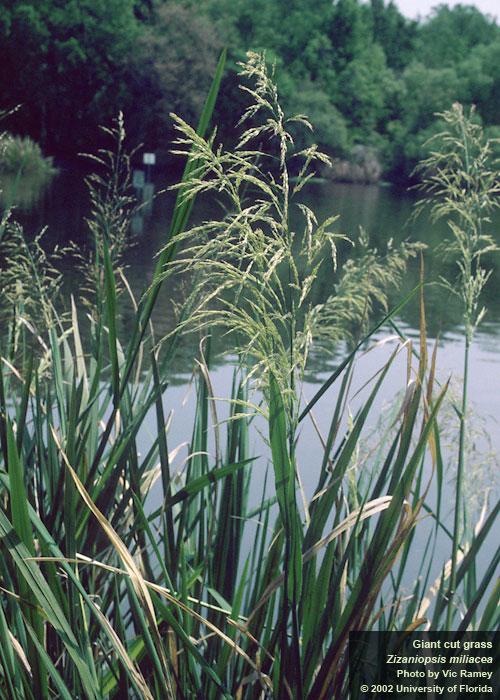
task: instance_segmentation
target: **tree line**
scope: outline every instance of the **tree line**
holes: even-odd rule
[[[99,144],[98,125],[108,123],[122,108],[131,139],[166,155],[172,136],[171,111],[193,122],[197,118],[223,45],[229,48],[229,60],[215,117],[222,136],[228,138],[246,95],[238,89],[237,64],[248,49],[265,50],[268,62],[275,64],[276,78],[283,102],[290,112],[306,113],[315,127],[314,139],[334,157],[353,160],[375,153],[387,180],[407,181],[416,162],[425,155],[426,141],[441,128],[435,113],[449,108],[454,101],[476,106],[477,116],[492,137],[500,133],[500,26],[471,5],[437,6],[428,18],[418,22],[405,18],[392,2],[348,0],[115,0],[4,0],[0,9],[1,107],[23,106],[7,122],[8,129],[34,137],[49,154],[68,159]]]

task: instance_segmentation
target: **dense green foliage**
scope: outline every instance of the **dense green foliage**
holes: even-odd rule
[[[206,92],[221,46],[228,46],[231,67],[225,79],[217,122],[228,134],[243,97],[237,91],[236,63],[248,49],[266,50],[268,61],[276,63],[278,86],[285,104],[293,112],[307,112],[316,128],[315,140],[333,156],[364,162],[367,153],[379,160],[387,177],[395,179],[407,178],[418,160],[426,154],[423,144],[439,128],[434,113],[449,108],[456,99],[466,105],[476,103],[478,115],[488,127],[498,125],[500,110],[500,27],[472,7],[460,5],[450,9],[442,5],[421,24],[404,18],[393,3],[380,0],[363,3],[358,0],[274,0],[198,0],[111,0],[107,1],[7,0],[0,9],[1,101],[6,108],[21,103],[24,107],[12,121],[12,126],[40,141],[51,154],[74,155],[95,138],[97,124],[109,121],[122,108],[132,137],[166,153],[171,126],[167,115],[171,110],[190,120],[199,112],[201,96]]]
[[[0,224],[0,248],[8,264],[0,267],[0,284],[9,291],[7,321],[0,343],[0,699],[163,700],[327,700],[348,698],[348,635],[351,630],[493,629],[497,621],[499,590],[493,586],[500,553],[484,551],[498,516],[499,504],[470,528],[446,526],[441,406],[447,395],[447,384],[439,386],[435,352],[428,356],[423,284],[420,288],[420,336],[414,345],[398,334],[394,351],[386,347],[384,365],[358,391],[360,351],[408,300],[404,300],[357,343],[308,402],[301,388],[309,347],[344,334],[341,311],[359,325],[374,298],[383,301],[388,284],[404,269],[405,250],[382,257],[365,246],[364,265],[337,261],[331,218],[322,223],[303,204],[304,233],[298,246],[289,214],[313,160],[324,157],[315,147],[297,154],[286,127],[305,119],[286,119],[261,55],[251,53],[242,73],[250,102],[237,150],[221,149],[207,131],[222,71],[223,56],[196,131],[177,116],[178,148],[189,155],[164,247],[159,254],[153,280],[136,304],[132,332],[119,333],[119,295],[131,294],[120,263],[132,206],[128,195],[129,159],[123,148],[125,134],[121,117],[107,134],[116,137],[115,157],[101,150],[97,160],[106,170],[91,180],[93,252],[86,262],[86,301],[72,299],[67,313],[60,314],[61,276],[37,239],[27,244],[20,226],[7,214]],[[226,406],[215,397],[210,370],[210,338],[202,338],[195,358],[196,405],[192,424],[182,426],[186,441],[173,447],[170,423],[172,362],[183,331],[206,330],[205,318],[229,332],[237,360]],[[457,123],[480,148],[474,167],[480,197],[498,192],[498,178],[487,169],[488,144],[459,109],[442,115],[451,126],[445,135],[446,180],[462,182],[472,174],[462,170],[463,136],[450,141]],[[164,277],[190,267],[201,282],[179,310],[178,323],[160,344],[150,321]],[[452,229],[458,243],[470,237],[475,260],[490,242],[473,230],[479,216],[475,202],[458,186],[455,202],[436,201],[437,213],[447,217],[461,207],[472,228]],[[400,354],[404,364],[405,393],[395,393],[388,413],[371,437],[369,427],[380,390]],[[198,193],[225,198],[224,215],[188,230],[191,205]],[[314,305],[311,293],[321,264],[329,265],[336,283],[326,305]],[[318,447],[302,465],[299,450],[307,420],[316,427]],[[289,179],[289,165],[298,154],[305,163],[295,183]],[[481,266],[463,264],[464,281],[474,285]],[[300,468],[315,481],[313,495],[305,495]],[[438,541],[453,542],[452,572]],[[243,196],[249,183],[260,190],[262,201],[249,201]],[[322,436],[313,413],[325,410],[328,431]],[[424,548],[417,539],[425,512],[429,524]],[[442,197],[448,190],[439,178],[428,184]],[[278,170],[269,170],[268,152],[277,154]],[[188,451],[182,466],[175,460],[187,445]],[[251,452],[259,435],[259,455]]]

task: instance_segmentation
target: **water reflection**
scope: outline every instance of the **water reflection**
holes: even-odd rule
[[[339,214],[336,230],[356,239],[360,225],[368,232],[372,245],[383,251],[390,239],[399,242],[405,239],[423,242],[427,247],[424,252],[428,333],[430,337],[440,336],[443,342],[455,333],[461,334],[461,303],[438,284],[441,276],[451,281],[456,273],[456,263],[447,258],[444,243],[448,235],[446,222],[430,223],[425,216],[413,219],[415,195],[388,187],[334,183],[327,181],[309,185],[304,195],[306,202],[316,213],[320,221],[333,214]],[[37,233],[43,226],[48,225],[46,240],[48,247],[73,240],[84,246],[88,243],[88,233],[84,219],[90,207],[82,173],[63,171],[54,180],[51,187],[37,189],[28,180],[17,188],[25,205],[16,213],[28,232]],[[141,205],[132,222],[132,232],[136,240],[126,257],[127,276],[134,295],[138,300],[151,281],[155,263],[155,254],[165,242],[173,207],[174,195],[171,191],[155,197],[155,191],[164,186],[163,181],[150,182],[142,170],[133,174],[136,192]],[[158,336],[167,333],[175,322],[175,306],[189,291],[190,279],[177,277],[163,286],[153,318]],[[498,337],[500,329],[500,277],[497,258],[492,256],[484,261],[494,271],[485,289],[484,301],[488,308],[487,323],[483,324],[481,338]],[[413,259],[410,263],[401,287],[390,294],[390,305],[394,305],[417,285],[419,280],[419,260]],[[399,320],[410,335],[418,333],[419,307],[416,297],[399,313]],[[191,221],[196,223],[220,214],[217,202],[199,199]],[[120,324],[125,338],[133,327],[133,308],[123,296]],[[334,357],[312,355],[311,377],[327,370],[334,361]],[[191,358],[199,339],[186,336],[182,342],[186,344],[179,356],[179,371],[183,373],[182,358]],[[318,283],[318,301],[330,294],[335,281],[324,272]],[[66,267],[66,290],[78,296],[79,281],[71,267]],[[223,353],[224,341],[218,338],[215,348]],[[500,216],[494,222],[500,229]]]
[[[449,254],[446,242],[450,235],[446,221],[431,222],[426,215],[414,218],[417,196],[406,191],[388,187],[327,183],[311,185],[308,190],[308,203],[321,220],[334,213],[339,213],[338,230],[355,238],[360,225],[368,232],[372,245],[383,251],[388,241],[392,238],[396,243],[405,240],[424,243],[426,247],[424,254],[428,332],[431,337],[442,336],[461,330],[462,318],[461,303],[456,297],[443,289],[439,282],[442,277],[452,282],[457,272],[456,264]],[[484,292],[484,303],[488,309],[487,323],[482,332],[498,334],[500,327],[500,278],[497,254],[484,257],[483,264],[493,272]],[[415,259],[410,262],[400,288],[391,292],[389,296],[390,306],[394,306],[419,283],[419,260]],[[419,322],[418,300],[416,299],[401,310],[400,318],[410,329],[417,330]],[[496,214],[492,223],[492,231],[500,232],[500,215]]]
[[[23,211],[30,211],[40,200],[49,187],[53,177],[53,173],[33,173],[29,175],[0,173],[0,207],[7,209],[14,207]]]

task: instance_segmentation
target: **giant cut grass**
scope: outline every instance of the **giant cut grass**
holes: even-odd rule
[[[420,299],[421,337],[417,346],[401,337],[356,404],[353,387],[365,347],[377,344],[375,334],[392,320],[406,300],[392,310],[382,310],[388,283],[383,265],[400,274],[411,249],[388,251],[383,259],[362,239],[360,259],[341,265],[336,260],[336,235],[305,208],[303,234],[293,234],[287,213],[293,202],[288,171],[290,140],[275,90],[262,58],[252,54],[243,71],[253,105],[246,117],[252,120],[234,154],[218,150],[207,130],[224,67],[222,58],[197,131],[178,120],[180,145],[188,158],[165,246],[160,253],[153,281],[136,306],[135,326],[129,337],[119,337],[117,318],[123,287],[109,229],[99,238],[89,274],[102,281],[90,311],[90,332],[82,333],[83,309],[76,301],[63,317],[42,292],[30,301],[26,289],[5,330],[0,367],[0,697],[18,700],[60,698],[234,699],[347,698],[349,633],[354,630],[445,629],[450,619],[454,628],[492,629],[499,589],[491,586],[499,555],[494,554],[482,574],[476,563],[497,517],[498,508],[483,516],[467,546],[459,547],[452,567],[440,561],[433,543],[439,535],[454,543],[454,535],[442,520],[442,487],[432,499],[429,479],[443,480],[439,416],[448,386],[436,384],[437,354],[427,352],[423,283],[412,294]],[[228,420],[219,421],[211,376],[210,339],[201,343],[195,364],[196,412],[187,437],[188,457],[181,480],[171,464],[178,451],[168,432],[169,382],[181,333],[209,331],[232,335],[238,359],[228,400]],[[194,286],[176,326],[160,345],[152,337],[151,318],[164,278],[191,267]],[[300,395],[308,353],[313,343],[336,343],[350,332],[352,343],[332,374],[307,403]],[[320,436],[313,496],[308,500],[301,487],[297,456],[302,424],[328,409],[328,433]],[[390,369],[404,357],[408,382],[394,396],[393,416],[359,466],[375,409]],[[234,206],[219,220],[188,229],[189,213],[200,191],[226,193]],[[319,309],[310,293],[319,264],[331,264],[338,291]],[[268,173],[247,143],[268,135],[278,143],[277,159]],[[433,522],[430,545],[421,552],[415,538],[423,513]],[[302,154],[306,166],[299,175],[304,185],[317,152],[313,149]],[[250,451],[255,432],[264,433],[261,455]],[[142,454],[137,444],[147,425],[150,440]],[[247,205],[242,193],[261,188],[257,199]],[[261,130],[256,125],[261,107],[269,112]],[[454,605],[446,596],[453,569]],[[41,258],[51,285],[58,278]],[[154,511],[150,506],[152,493],[162,504]],[[408,585],[410,564],[419,573]],[[478,579],[473,591],[469,584],[471,571]],[[251,488],[262,495],[251,503]]]

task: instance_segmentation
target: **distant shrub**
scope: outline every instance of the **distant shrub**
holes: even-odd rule
[[[29,137],[14,136],[8,133],[0,134],[0,173],[17,175],[17,174],[48,177],[53,175],[56,171],[51,157],[45,157],[39,145]]]

